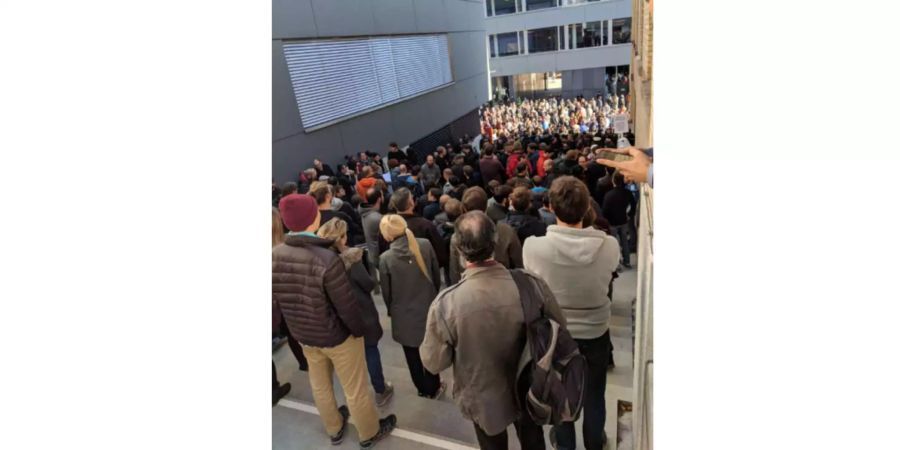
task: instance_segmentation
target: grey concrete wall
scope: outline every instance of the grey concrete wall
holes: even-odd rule
[[[593,47],[569,50],[494,58],[490,58],[490,76],[499,76],[541,72],[554,72],[612,66],[629,65],[631,61],[631,43],[599,47]]]
[[[483,2],[468,0],[273,0],[273,75],[272,84],[273,126],[272,135],[273,177],[278,184],[295,179],[300,171],[311,166],[312,160],[317,157],[333,166],[343,161],[343,155],[366,150],[385,152],[389,142],[395,141],[403,147],[439,129],[476,108],[488,99],[488,81]],[[298,39],[383,35],[413,34],[418,33],[447,33],[454,84],[430,93],[307,133],[303,128],[283,52],[283,42]]]

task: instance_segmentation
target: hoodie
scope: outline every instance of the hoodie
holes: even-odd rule
[[[591,228],[581,229],[566,228],[551,224],[543,237],[534,236],[526,240],[523,247],[523,260],[525,269],[537,274],[547,282],[565,316],[569,332],[575,339],[592,339],[600,337],[609,330],[610,302],[608,295],[610,282],[619,262],[619,246],[616,239],[599,230]]]

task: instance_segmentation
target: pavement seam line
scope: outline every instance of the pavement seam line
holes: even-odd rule
[[[395,428],[390,435],[400,438],[448,450],[477,450],[477,447],[472,447],[442,438],[402,429],[400,428]],[[292,409],[317,415],[320,415],[315,406],[287,399],[281,399],[277,405]],[[351,416],[350,423],[353,423],[353,416]]]

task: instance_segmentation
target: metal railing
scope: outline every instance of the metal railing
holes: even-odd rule
[[[642,184],[640,192],[640,220],[638,226],[638,254],[637,295],[635,309],[635,329],[633,391],[633,434],[634,450],[652,450],[653,360],[653,190],[648,184]]]

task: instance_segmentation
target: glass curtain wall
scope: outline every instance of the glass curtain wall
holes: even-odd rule
[[[563,27],[549,27],[529,30],[528,31],[528,53],[534,53],[556,51],[560,49],[561,36]]]

